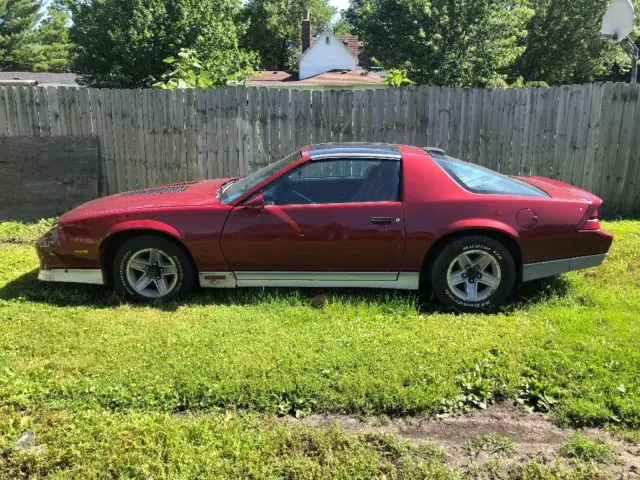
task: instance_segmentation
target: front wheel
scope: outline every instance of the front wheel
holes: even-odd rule
[[[130,239],[123,244],[116,254],[113,265],[114,288],[119,293],[137,301],[148,301],[161,298],[168,299],[176,297],[189,291],[193,285],[194,270],[187,255],[181,247],[171,240],[162,237],[150,235],[142,235]]]
[[[516,269],[513,257],[507,248],[500,242],[490,237],[476,235],[458,238],[444,248],[439,254],[432,266],[430,278],[434,293],[443,304],[464,312],[482,312],[491,311],[505,302],[511,293],[516,280]]]

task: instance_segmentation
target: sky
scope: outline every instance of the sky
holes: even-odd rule
[[[339,10],[346,9],[349,5],[349,0],[330,0],[331,5],[335,7],[335,8]]]

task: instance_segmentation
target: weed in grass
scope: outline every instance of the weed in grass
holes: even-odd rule
[[[640,447],[640,429],[629,429],[622,427],[612,427],[611,430],[615,436],[627,442]]]
[[[553,405],[557,403],[558,389],[545,379],[541,378],[539,373],[534,370],[529,370],[522,379],[520,384],[517,388],[516,395],[517,402],[530,412],[549,412]]]
[[[547,465],[536,461],[532,461],[523,465],[518,465],[512,468],[506,476],[496,477],[478,477],[490,479],[507,478],[510,480],[614,480],[613,476],[600,470],[596,467],[592,465],[579,465],[574,469],[567,469],[556,462],[550,465]]]
[[[499,350],[494,348],[490,352],[490,356],[476,363],[471,370],[457,376],[456,381],[463,392],[451,400],[449,399],[442,399],[441,406],[440,416],[445,416],[456,413],[465,412],[475,409],[485,409],[505,392],[505,388],[504,383],[497,372],[498,370],[496,364],[501,353]]]
[[[507,457],[516,452],[516,444],[514,440],[508,437],[495,434],[483,434],[468,442],[465,446],[465,451],[471,456],[478,457],[480,453],[484,452],[490,455],[493,455],[501,457]]]
[[[614,449],[612,445],[608,444],[601,438],[593,440],[581,433],[577,433],[564,442],[560,450],[560,454],[566,458],[589,463],[600,463],[604,464],[612,462],[614,458]]]

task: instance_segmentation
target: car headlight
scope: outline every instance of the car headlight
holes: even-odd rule
[[[55,224],[38,242],[38,246],[42,248],[48,248],[57,242],[59,231],[59,224]]]

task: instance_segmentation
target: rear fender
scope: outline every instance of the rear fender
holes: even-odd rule
[[[495,220],[483,218],[473,218],[469,219],[462,219],[454,222],[448,225],[445,232],[442,236],[447,235],[454,232],[458,232],[466,230],[483,230],[494,231],[506,234],[516,240],[519,236],[518,232],[512,227],[505,223]]]

